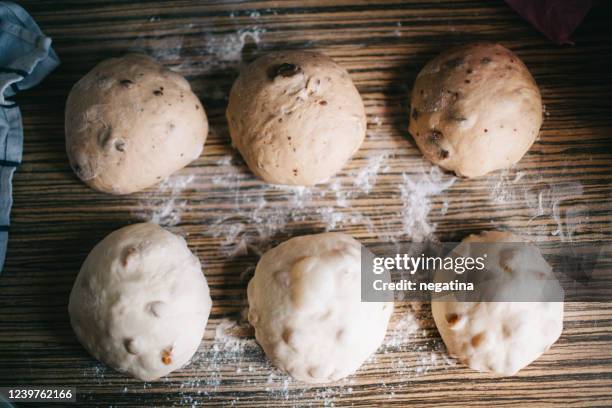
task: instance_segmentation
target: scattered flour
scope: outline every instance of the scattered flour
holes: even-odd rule
[[[456,180],[456,177],[445,176],[441,170],[437,167],[431,167],[428,172],[424,172],[419,176],[410,176],[403,173],[403,183],[400,187],[401,195],[401,199],[403,203],[402,217],[403,223],[403,233],[414,241],[423,241],[430,238],[435,229],[435,225],[430,224],[428,220],[428,215],[431,209],[431,204],[430,197],[437,195],[441,193],[452,186]]]
[[[362,223],[369,229],[373,224],[367,216],[350,208],[348,200],[369,193],[375,184],[386,154],[379,154],[368,159],[365,167],[349,175],[349,179],[354,181],[349,190],[338,178],[324,185],[313,187],[305,187],[262,185],[255,189],[244,190],[235,188],[232,210],[207,228],[207,233],[220,240],[221,249],[226,256],[244,255],[246,251],[251,250],[258,255],[269,248],[278,234],[282,234],[289,223],[305,223],[314,224],[314,228],[325,231],[337,229],[344,226]],[[253,177],[243,165],[232,164],[240,159],[230,155],[218,160],[219,171],[212,179],[213,184],[231,188],[239,186],[242,181]]]
[[[588,217],[588,207],[584,204],[579,203],[574,205],[564,206],[564,202],[578,199],[583,195],[583,186],[577,182],[568,182],[556,184],[544,184],[537,189],[537,208],[535,205],[535,192],[525,191],[525,201],[535,213],[530,219],[528,225],[536,219],[540,217],[552,217],[557,227],[549,233],[550,235],[559,237],[564,242],[569,242],[573,240],[574,233],[579,230],[582,223],[582,219]]]
[[[181,35],[170,36],[162,38],[152,37],[146,34],[142,34],[136,38],[129,48],[131,52],[143,53],[152,57],[163,64],[175,64],[180,59],[182,50],[184,37]],[[158,20],[149,20],[153,22]]]
[[[205,50],[212,58],[211,64],[215,64],[219,66],[225,66],[229,64],[236,64],[241,62],[242,58],[242,52],[245,46],[249,41],[256,45],[260,44],[261,37],[265,32],[265,30],[256,26],[251,28],[238,30],[237,32],[223,35],[213,35],[205,37]]]
[[[354,180],[353,185],[359,190],[365,193],[369,193],[374,186],[383,162],[388,158],[388,154],[380,154],[369,158],[367,164],[361,169],[351,174],[351,178]],[[385,167],[382,172],[387,172],[389,167]]]
[[[386,339],[377,353],[370,358],[369,363],[384,362],[390,366],[389,371],[394,378],[412,378],[421,376],[430,371],[446,370],[450,367],[456,365],[456,361],[448,356],[441,340],[433,333],[436,329],[430,326],[432,318],[430,313],[422,313],[419,302],[413,302],[408,310],[396,310],[389,327]],[[383,381],[380,385],[388,398],[392,398],[395,392],[403,389],[405,384],[388,384]]]
[[[491,175],[489,184],[490,200],[494,205],[506,205],[511,204],[519,208],[524,207],[529,219],[523,228],[525,234],[530,234],[536,241],[549,240],[551,236],[558,236],[562,242],[572,241],[574,233],[580,229],[583,220],[588,217],[588,207],[581,202],[572,203],[572,201],[579,200],[583,193],[583,185],[578,182],[563,182],[552,184],[548,182],[539,174],[526,175],[522,172],[511,169],[500,171],[498,175]]]
[[[96,361],[92,361],[92,363],[84,369],[83,377],[90,379],[97,384],[102,384],[106,382],[106,378],[107,370],[110,370],[106,365],[100,362]]]
[[[281,238],[288,235],[285,230],[288,224],[307,223],[315,230],[330,231],[345,228],[352,225],[360,225],[383,241],[394,242],[406,238],[416,241],[431,239],[436,227],[427,220],[432,207],[431,199],[453,185],[455,178],[443,174],[438,168],[433,166],[417,175],[403,174],[403,183],[398,186],[397,198],[401,203],[400,217],[403,224],[394,231],[383,222],[382,228],[373,221],[374,214],[363,213],[349,205],[349,200],[365,197],[371,192],[379,176],[388,172],[389,168],[385,163],[391,153],[379,153],[370,156],[363,167],[348,173],[349,184],[338,178],[325,184],[313,187],[303,187],[262,185],[255,189],[244,190],[237,188],[243,181],[252,177],[244,166],[233,164],[240,159],[232,155],[224,157],[216,163],[219,170],[212,178],[213,184],[231,188],[235,187],[231,210],[208,227],[206,233],[218,239],[221,251],[229,257],[246,255],[250,250],[259,256]]]
[[[396,25],[397,28],[393,31],[393,34],[398,37],[400,37],[402,36],[402,32],[401,30],[402,24],[401,22],[397,22]]]
[[[244,365],[248,365],[248,372],[253,370],[253,361],[248,360],[250,355],[254,355],[256,361],[260,361],[260,365],[267,366],[268,364],[255,340],[252,336],[240,336],[236,332],[242,329],[236,322],[223,318],[218,324],[215,330],[215,336],[212,344],[205,345],[203,352],[199,351],[194,357],[190,365],[197,372],[202,372],[202,375],[196,375],[197,379],[183,383],[183,388],[206,387],[206,393],[215,392],[222,383],[222,373],[227,372],[241,373]]]
[[[222,319],[216,324],[214,340],[205,340],[199,350],[185,370],[193,372],[188,380],[179,382],[176,386],[181,390],[181,403],[206,405],[206,397],[216,393],[230,384],[234,386],[239,385],[243,391],[260,391],[263,383],[267,401],[286,401],[292,404],[301,404],[303,396],[313,399],[314,406],[333,407],[337,398],[352,394],[355,386],[355,375],[351,376],[332,385],[310,386],[293,379],[271,365],[254,339],[249,326],[229,319]],[[364,363],[363,370],[367,370],[382,359],[389,360],[385,355],[407,353],[413,357],[408,361],[392,356],[393,363],[389,368],[390,374],[399,378],[408,378],[420,376],[431,370],[445,370],[454,365],[455,361],[447,356],[440,341],[427,340],[432,337],[424,323],[429,316],[410,310],[396,313],[390,325],[386,339],[377,353]],[[385,394],[392,393],[399,387],[406,386],[382,383]],[[241,398],[237,397],[230,401],[230,406],[239,403]],[[167,376],[163,381],[172,382]]]
[[[394,351],[400,350],[402,346],[406,344],[410,338],[416,334],[420,326],[413,312],[409,313],[403,313],[403,315],[400,319],[393,321],[388,331],[383,347],[383,352]]]
[[[194,174],[188,175],[172,175],[158,185],[157,191],[151,193],[147,193],[145,199],[141,201],[139,208],[144,209],[146,212],[138,212],[132,215],[143,221],[150,221],[166,227],[174,226],[180,223],[182,214],[187,204],[187,198],[179,198],[181,193],[188,188],[194,179]]]
[[[160,21],[161,17],[153,16],[139,26],[138,30],[143,33],[127,46],[129,51],[148,54],[163,64],[176,71],[186,75],[192,73],[202,74],[217,69],[238,69],[241,63],[245,46],[251,44],[258,47],[266,30],[255,23],[259,20],[259,13],[255,11],[250,14],[252,20],[251,24],[242,25],[233,32],[225,34],[216,34],[210,25],[190,23],[178,28],[173,29],[174,32],[193,32],[198,30],[205,33],[202,39],[185,44],[185,35],[169,32],[162,36],[151,35],[151,24]],[[205,58],[196,58],[182,57],[181,53],[184,46],[192,53],[196,53]]]
[[[517,176],[522,173],[518,172],[516,176],[512,176],[510,170],[501,170],[497,176],[493,175],[490,177],[493,183],[489,188],[491,200],[495,203],[507,203],[513,201],[515,198],[516,192],[512,185],[514,183],[514,179],[521,179]]]

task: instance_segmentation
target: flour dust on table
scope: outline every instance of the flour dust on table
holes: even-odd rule
[[[314,405],[332,407],[354,392],[353,388],[358,386],[358,377],[351,376],[332,385],[310,386],[291,378],[271,365],[250,333],[250,328],[247,324],[221,318],[212,334],[212,340],[207,338],[184,370],[191,374],[186,380],[173,377],[163,377],[160,381],[179,390],[181,403],[193,406],[206,405],[200,398],[220,392],[228,380],[244,388],[262,392],[261,383],[268,402],[286,401],[298,404],[305,395],[311,396]],[[385,340],[377,353],[370,357],[364,364],[365,369],[376,364],[383,359],[391,361],[386,370],[389,374],[404,378],[415,378],[423,376],[429,371],[446,370],[457,363],[448,357],[441,342],[437,340],[430,340],[432,327],[428,327],[428,322],[431,318],[428,311],[421,310],[420,305],[415,303],[393,316]],[[129,379],[123,377],[105,376],[110,369],[98,362],[83,370],[83,376],[98,384],[106,384],[123,390],[126,395],[135,391]],[[392,398],[396,391],[401,391],[403,385],[381,383],[380,386],[387,398]],[[409,361],[397,357],[408,352],[413,356]],[[241,396],[234,396],[230,400],[232,405],[241,402]],[[145,382],[141,388],[150,390],[155,383]]]
[[[184,35],[168,33],[155,30],[151,33],[139,35],[132,43],[129,48],[134,51],[146,53],[172,69],[185,75],[193,73],[200,74],[222,69],[237,69],[241,66],[244,48],[250,46],[259,47],[266,30],[258,25],[256,19],[252,19],[255,24],[236,24],[234,32],[213,33],[214,27],[208,27],[204,28],[194,23],[185,24],[180,31],[207,32],[197,38],[197,46],[186,44],[187,40]],[[151,23],[163,21],[160,17],[154,16],[140,26],[140,31],[145,32],[150,31]]]
[[[138,219],[144,221],[149,221],[165,227],[171,227],[180,223],[182,214],[188,203],[187,197],[182,196],[184,192],[189,189],[195,178],[195,174],[174,174],[161,182],[153,192],[148,192],[144,193],[144,198],[140,200],[140,205],[138,211],[131,213]]]
[[[581,182],[576,181],[552,183],[546,181],[545,177],[540,174],[527,174],[523,171],[512,169],[507,169],[491,175],[487,181],[490,202],[501,208],[505,205],[514,205],[526,207],[529,219],[525,223],[514,228],[523,235],[528,235],[534,241],[547,241],[552,236],[558,236],[562,242],[569,242],[573,241],[575,233],[580,232],[587,222],[589,215],[588,206],[580,200],[584,194],[584,187]]]
[[[350,200],[366,197],[376,183],[379,176],[391,171],[384,161],[392,156],[391,152],[375,153],[367,158],[365,167],[349,173],[347,178],[336,178],[323,185],[312,187],[302,187],[263,185],[259,188],[246,190],[238,188],[242,180],[251,177],[243,165],[238,164],[235,155],[224,156],[217,163],[221,171],[212,178],[212,184],[234,188],[232,209],[209,225],[203,232],[216,238],[220,238],[222,252],[228,257],[244,255],[250,250],[259,255],[272,246],[271,240],[280,234],[288,234],[285,227],[291,223],[308,221],[315,231],[333,231],[357,225],[376,235],[384,242],[396,242],[401,239],[420,241],[434,238],[435,226],[427,219],[432,207],[431,200],[453,185],[456,178],[442,173],[438,168],[427,165],[428,169],[422,168],[420,175],[403,174],[403,183],[398,185],[394,197],[402,206],[398,216],[402,221],[402,228],[397,230],[377,227],[372,218],[376,216],[376,212],[364,212],[348,204]]]

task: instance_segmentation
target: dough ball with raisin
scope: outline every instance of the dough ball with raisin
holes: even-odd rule
[[[528,69],[514,53],[498,44],[485,44],[477,43],[454,48],[442,53],[427,64],[418,75],[412,91],[409,129],[423,155],[432,162],[465,177],[477,177],[496,170],[508,168],[520,160],[537,138],[542,121],[542,103],[539,90]]]
[[[78,177],[91,187],[100,191],[115,194],[127,194],[144,189],[160,181],[199,157],[202,151],[208,131],[207,118],[201,103],[186,80],[180,75],[163,67],[147,56],[130,53],[120,58],[111,58],[100,63],[74,85],[68,97],[65,114],[66,149],[72,167]]]
[[[542,256],[537,247],[508,232],[491,231],[467,237],[451,252],[453,257],[485,259],[483,271],[469,271],[466,281],[474,282],[474,295],[459,291],[459,296],[477,296],[469,301],[452,300],[444,293],[445,301],[432,300],[432,312],[437,327],[450,355],[457,358],[474,370],[496,373],[500,375],[513,375],[537,359],[555,343],[561,334],[563,326],[563,291],[550,266]],[[454,270],[436,271],[436,281],[448,281],[458,278]]]
[[[368,357],[378,349],[384,339],[393,306],[393,302],[361,302],[361,244],[350,236],[340,233],[323,233],[292,238],[265,253],[257,265],[255,273],[248,286],[249,320],[255,329],[256,339],[273,364],[296,379],[309,383],[323,383],[338,380],[355,372]]]
[[[112,232],[93,248],[83,264],[70,294],[69,311],[72,326],[80,342],[95,358],[106,363],[115,369],[145,381],[153,380],[166,375],[186,364],[197,350],[203,336],[211,308],[209,289],[198,258],[191,253],[184,239],[152,223],[138,223]]]
[[[325,181],[338,172],[359,148],[366,134],[366,117],[362,100],[346,70],[338,65],[330,58],[319,53],[299,51],[271,52],[251,63],[241,74],[232,87],[226,114],[233,145],[238,149],[252,172],[268,183],[292,185],[314,185]]]

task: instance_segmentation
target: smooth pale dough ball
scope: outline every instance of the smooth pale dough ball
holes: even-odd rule
[[[563,302],[440,302],[432,301],[432,311],[435,322],[450,355],[457,358],[474,370],[492,372],[501,375],[513,375],[541,356],[560,337],[563,326]],[[491,231],[476,235],[470,235],[452,252],[458,254],[468,253],[470,243],[497,243],[486,247],[487,258],[486,265],[488,271],[498,274],[500,278],[493,281],[493,286],[483,290],[493,291],[488,295],[494,298],[497,293],[509,293],[518,294],[517,290],[525,285],[531,287],[552,282],[561,290],[551,268],[541,255],[537,247],[525,244],[513,245],[513,243],[524,243],[523,239],[508,232]]]
[[[409,130],[426,159],[463,177],[477,177],[495,170],[508,168],[520,160],[537,138],[542,121],[542,103],[539,89],[527,68],[515,54],[498,44],[483,44],[477,43],[454,48],[442,53],[427,64],[418,75],[412,91]]]
[[[337,173],[359,148],[365,136],[366,118],[362,100],[347,72],[330,58],[318,53],[299,51],[270,53],[256,60],[243,71],[232,87],[226,114],[233,145],[238,149],[252,172],[268,183],[294,185],[314,185],[325,181]]]
[[[100,63],[74,85],[68,97],[65,114],[66,149],[72,168],[80,179],[96,190],[114,194],[127,194],[147,188],[187,165],[200,156],[208,131],[208,123],[204,108],[186,80],[180,75],[165,68],[145,55],[132,54],[121,57],[109,59]]]
[[[95,358],[106,363],[115,369],[146,381],[156,379],[180,368],[188,362],[196,351],[202,339],[211,308],[211,300],[208,286],[197,257],[192,254],[183,238],[173,234],[152,223],[141,223],[125,227],[111,233],[95,246],[86,259],[77,277],[70,296],[69,309],[72,326],[80,342]]]
[[[249,313],[248,317],[255,330],[256,339],[274,365],[298,380],[309,383],[323,383],[338,380],[355,372],[361,365],[382,344],[393,308],[393,303],[361,302],[360,282],[361,278],[360,269],[361,244],[350,236],[340,233],[323,233],[292,238],[264,254],[258,264],[254,276],[248,286]]]

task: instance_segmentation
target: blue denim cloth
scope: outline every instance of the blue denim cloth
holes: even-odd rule
[[[37,84],[59,64],[59,59],[51,47],[51,39],[43,34],[35,22],[23,8],[11,2],[0,2],[0,272],[5,260],[12,202],[12,177],[17,166],[21,163],[23,146],[23,132],[20,109],[10,98],[21,90],[31,88]]]

